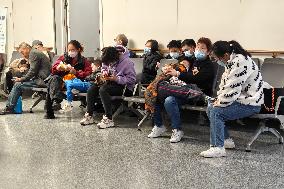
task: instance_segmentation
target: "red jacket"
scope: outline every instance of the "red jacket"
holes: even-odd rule
[[[84,79],[92,73],[92,70],[90,62],[84,57],[82,56],[83,61],[83,65],[79,65],[77,60],[76,59],[72,59],[71,67],[72,65],[77,72],[75,73],[76,77],[80,79]],[[52,67],[51,71],[52,73],[52,74],[61,76],[62,77],[63,77],[70,72],[59,71],[58,72],[57,67],[60,63],[64,61],[64,55],[61,55],[56,61]]]

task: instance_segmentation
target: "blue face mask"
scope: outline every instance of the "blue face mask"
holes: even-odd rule
[[[193,56],[193,53],[192,53],[188,50],[184,52],[184,54],[185,56],[190,58],[191,57]]]
[[[178,59],[179,55],[179,53],[177,52],[170,52],[170,57],[171,55],[172,59]]]
[[[144,54],[150,53],[151,52],[151,48],[147,47],[145,47],[144,50]]]
[[[219,60],[218,59],[217,64],[219,64],[221,66],[225,67],[226,65],[223,61]]]
[[[197,60],[205,60],[207,57],[207,55],[201,51],[195,51],[195,53],[194,54]]]

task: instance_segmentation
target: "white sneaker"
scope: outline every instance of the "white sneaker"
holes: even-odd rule
[[[171,143],[175,143],[180,142],[183,136],[184,136],[184,132],[180,130],[176,129],[173,129],[175,130],[171,130],[173,131],[170,141]]]
[[[206,151],[201,152],[200,155],[201,156],[205,157],[206,158],[211,158],[224,157],[226,156],[226,152],[224,147],[209,147],[211,148]]]
[[[98,125],[98,128],[103,129],[107,128],[114,127],[114,123],[113,120],[109,119],[105,116],[105,118],[104,116],[100,123],[96,124]]]
[[[235,148],[235,144],[232,138],[227,138],[229,139],[225,139],[224,144],[224,148],[227,149],[234,149]]]
[[[68,113],[72,111],[73,110],[73,106],[70,102],[66,102],[68,103],[65,103],[61,110],[58,111],[61,113]]]
[[[101,123],[100,121],[97,125],[98,126],[103,123],[102,120],[104,120],[109,119],[105,116],[107,115],[103,115],[103,119],[102,117]]]
[[[160,136],[166,132],[168,130],[164,127],[166,126],[163,126],[159,127],[155,125],[153,129],[152,128],[152,132],[148,135],[148,138],[156,138]]]
[[[93,124],[94,122],[93,116],[90,116],[89,113],[86,112],[83,118],[80,122],[80,124],[84,126],[87,125]]]

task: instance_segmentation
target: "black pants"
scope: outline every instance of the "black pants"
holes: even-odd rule
[[[14,83],[12,80],[13,79],[13,75],[11,71],[8,71],[6,74],[6,87],[8,88],[6,88],[9,93],[10,93],[13,87]]]
[[[108,82],[106,83],[100,87],[96,85],[91,86],[88,90],[87,93],[87,113],[88,111],[89,115],[92,115],[95,110],[95,105],[96,99],[100,96],[104,109],[106,116],[110,119],[112,119],[112,107],[111,96],[122,96],[124,88],[124,86],[122,85],[120,85],[114,82]],[[128,89],[126,89],[125,94],[127,96],[131,96],[133,92]]]
[[[65,94],[62,91],[62,86],[63,82],[61,77],[56,75],[52,75],[54,76],[51,76],[47,84],[47,92],[45,104],[46,112],[49,115],[53,115],[54,113],[53,106],[53,102],[61,103],[64,98],[65,98]]]

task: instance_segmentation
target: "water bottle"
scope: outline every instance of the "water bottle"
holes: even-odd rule
[[[17,114],[22,114],[22,110],[23,112],[22,107],[22,97],[20,96],[17,101],[17,103],[14,109],[14,112]]]

